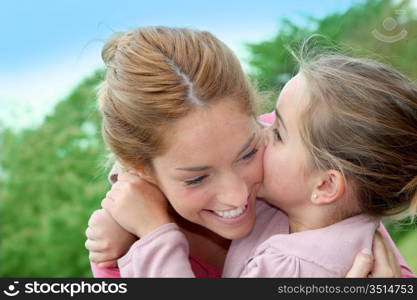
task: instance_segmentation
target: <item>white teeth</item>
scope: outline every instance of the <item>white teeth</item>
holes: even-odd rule
[[[221,217],[226,218],[234,218],[239,216],[242,214],[246,207],[246,205],[244,205],[242,206],[237,208],[233,210],[225,211],[213,211],[215,214]]]

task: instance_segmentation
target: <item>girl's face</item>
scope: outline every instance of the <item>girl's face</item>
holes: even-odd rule
[[[268,130],[269,132],[264,157],[264,181],[261,189],[261,193],[264,198],[273,205],[278,207],[288,213],[292,210],[296,210],[310,197],[311,183],[305,175],[305,168],[308,156],[308,153],[302,141],[299,131],[299,110],[305,105],[303,101],[304,93],[303,78],[297,75],[286,84],[281,92],[275,109],[276,117],[274,124]]]
[[[263,175],[262,162],[264,147],[264,142],[259,125],[249,116],[238,109],[235,101],[224,100],[216,103],[206,108],[195,110],[185,117],[176,122],[165,136],[168,144],[168,151],[153,160],[157,184],[164,193],[175,210],[179,214],[187,220],[207,228],[225,238],[232,239],[241,237],[249,233],[253,226],[255,217],[255,201],[258,188],[261,184]]]

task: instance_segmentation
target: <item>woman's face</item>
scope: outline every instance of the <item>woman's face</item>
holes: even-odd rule
[[[254,119],[237,109],[236,102],[229,99],[224,99],[204,108],[195,110],[175,123],[165,135],[168,149],[164,154],[155,158],[153,162],[157,183],[166,196],[176,212],[189,221],[207,228],[225,238],[232,239],[239,238],[249,233],[253,226],[255,217],[255,203],[257,191],[262,181],[263,174],[262,163],[264,148],[264,142],[261,135],[261,129]]]

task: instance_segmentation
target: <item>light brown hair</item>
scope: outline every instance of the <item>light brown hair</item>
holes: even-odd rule
[[[118,160],[126,166],[135,166],[139,164],[150,164],[154,157],[163,153],[166,146],[163,142],[164,134],[174,122],[195,109],[202,109],[216,101],[236,101],[236,108],[255,118],[255,92],[244,73],[238,60],[229,48],[209,32],[180,28],[156,27],[142,27],[123,33],[116,34],[103,46],[102,57],[106,67],[106,76],[99,93],[99,107],[103,118],[102,127],[103,138]]]
[[[306,84],[307,104],[301,115],[301,136],[311,156],[311,164],[315,168],[340,170],[347,180],[353,182],[359,205],[361,211],[378,217],[396,215],[403,212],[408,208],[411,214],[415,215],[417,207],[417,86],[412,81],[390,66],[372,60],[361,58],[354,58],[339,54],[319,54],[305,60],[299,59],[300,67],[299,71]]]

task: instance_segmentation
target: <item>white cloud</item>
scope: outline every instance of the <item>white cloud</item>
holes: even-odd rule
[[[51,112],[55,104],[62,99],[84,78],[89,75],[100,66],[100,53],[98,48],[91,48],[80,56],[70,55],[64,56],[55,59],[42,66],[37,65],[21,71],[11,72],[8,74],[0,74],[0,120],[5,126],[9,126],[16,129],[35,126],[40,123],[47,114]]]
[[[417,13],[417,0],[411,0],[411,3],[410,4],[413,9],[414,7],[414,9]]]

